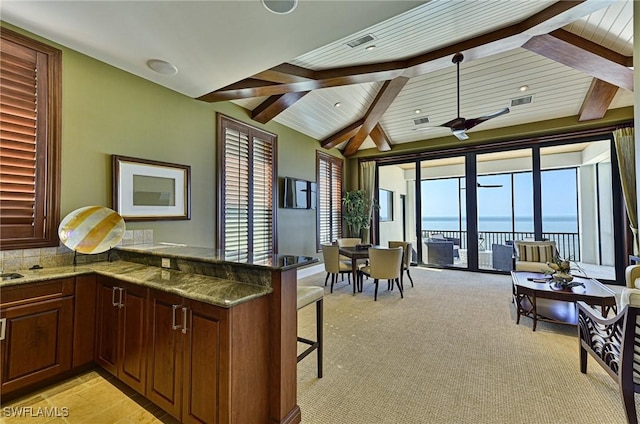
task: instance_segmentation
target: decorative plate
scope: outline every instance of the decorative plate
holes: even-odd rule
[[[59,225],[58,232],[60,239],[64,245],[70,249],[83,254],[95,254],[104,252],[117,245],[123,238],[125,231],[125,223],[123,218],[117,213],[111,209],[100,206],[88,206],[74,210],[65,217]]]

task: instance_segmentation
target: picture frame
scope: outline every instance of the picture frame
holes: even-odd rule
[[[190,166],[117,155],[112,155],[112,199],[113,209],[127,221],[174,220],[189,220],[191,216],[191,202],[190,198],[191,184]]]

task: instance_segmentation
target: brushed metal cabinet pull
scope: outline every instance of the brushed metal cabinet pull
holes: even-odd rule
[[[119,299],[118,306],[119,308],[123,308],[125,306],[123,302],[123,296],[124,288],[118,288],[119,292]]]
[[[6,327],[6,318],[2,318],[1,320],[0,318],[0,341],[5,339]]]
[[[176,310],[181,306],[179,305],[174,305],[176,304],[172,305],[172,329],[175,330],[179,329],[181,326],[176,324]]]
[[[182,333],[185,334],[187,333],[187,307],[183,307],[182,309],[183,315],[183,324]]]
[[[120,288],[114,286],[113,288],[112,286],[112,306],[119,306],[119,305],[115,300],[115,295],[116,291]]]

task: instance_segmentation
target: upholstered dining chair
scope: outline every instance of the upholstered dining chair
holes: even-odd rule
[[[403,291],[400,282],[400,278],[402,271],[402,267],[403,247],[395,248],[369,248],[369,265],[362,267],[359,271],[359,276],[358,281],[360,291],[362,287],[362,279],[364,275],[368,276],[374,279],[375,290],[374,295],[374,301],[377,301],[378,288],[380,279],[395,282],[400,292],[401,298],[403,298]]]
[[[516,252],[515,271],[521,271],[538,272],[542,273],[553,270],[545,264],[547,261],[551,261],[557,253],[556,243],[553,241],[529,241],[517,240],[513,242]]]
[[[402,270],[406,272],[409,279],[411,283],[411,287],[415,287],[410,273],[410,267],[412,252],[412,245],[410,242],[400,241],[388,241],[388,247],[391,248],[402,247],[403,251]],[[400,284],[404,290],[403,281],[403,274],[401,271]]]
[[[336,241],[338,246],[341,247],[354,247],[357,245],[361,244],[361,239],[359,238],[338,238]],[[350,260],[346,256],[340,255],[340,260]]]
[[[333,288],[339,274],[347,274],[348,281],[350,282],[350,278],[352,271],[352,266],[351,261],[340,260],[339,246],[335,245],[322,245],[323,260],[326,273],[325,284],[326,287],[329,276],[331,276],[331,285],[330,292],[333,293]]]

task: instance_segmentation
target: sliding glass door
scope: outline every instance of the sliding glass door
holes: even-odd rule
[[[467,246],[467,224],[465,188],[465,156],[443,159],[420,161],[420,193],[421,197],[420,220],[420,232],[422,244],[421,263],[428,265],[459,267],[464,268],[468,267]]]
[[[508,271],[513,270],[513,241],[534,237],[533,212],[532,149],[520,149],[505,152],[481,154],[476,155],[477,169],[477,178],[476,185],[478,228],[477,240],[478,250],[478,267],[482,269]]]

